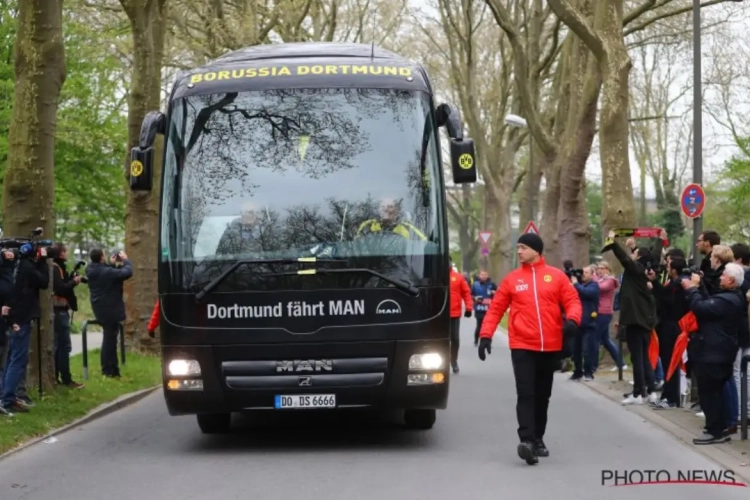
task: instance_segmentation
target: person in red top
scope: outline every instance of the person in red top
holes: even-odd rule
[[[562,270],[546,264],[542,255],[544,242],[537,234],[524,234],[518,239],[517,252],[521,267],[511,272],[503,279],[485,317],[480,334],[479,357],[483,362],[491,351],[492,338],[504,314],[510,309],[508,328],[509,343],[517,393],[517,404],[518,434],[521,441],[517,449],[518,455],[530,465],[538,463],[538,457],[546,457],[550,454],[543,441],[546,429],[548,409],[554,377],[564,339],[574,336],[581,322],[582,306],[578,293]]]
[[[459,373],[459,369],[457,361],[458,353],[460,342],[460,323],[462,312],[462,300],[466,309],[463,313],[464,317],[470,318],[472,314],[473,302],[468,284],[463,275],[459,274],[451,265],[450,274],[450,322],[451,344],[451,363],[452,369],[455,374]]]
[[[160,303],[158,298],[157,298],[155,306],[153,310],[152,315],[149,322],[147,327],[148,333],[151,338],[155,338],[155,329],[159,326],[160,316]]]

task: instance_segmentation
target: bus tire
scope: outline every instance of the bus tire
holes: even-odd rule
[[[406,410],[404,416],[406,427],[410,429],[428,430],[432,428],[436,420],[436,410],[432,409],[419,409],[415,410]]]
[[[203,434],[223,434],[228,432],[231,427],[231,413],[222,413],[220,414],[197,414],[197,422]]]

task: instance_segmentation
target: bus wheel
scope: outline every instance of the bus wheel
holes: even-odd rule
[[[198,424],[201,430],[205,434],[221,434],[226,433],[230,430],[231,424],[231,413],[225,413],[223,414],[198,414],[197,417]]]
[[[417,410],[406,410],[404,416],[406,427],[412,429],[428,430],[432,428],[436,420],[436,410],[432,409],[431,410],[425,409],[421,409]]]

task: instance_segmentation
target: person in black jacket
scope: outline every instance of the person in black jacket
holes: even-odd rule
[[[91,263],[88,267],[86,275],[88,280],[92,308],[97,322],[101,323],[103,330],[103,339],[101,353],[101,364],[102,374],[108,377],[120,377],[117,354],[117,339],[121,322],[127,318],[123,298],[123,283],[133,275],[132,265],[124,251],[110,257],[111,266],[105,263],[103,250],[95,249],[90,252]]]
[[[616,241],[614,231],[610,231],[602,253],[611,250],[625,269],[619,296],[620,306],[620,315],[618,323],[625,328],[626,341],[631,355],[634,382],[632,394],[622,401],[622,405],[643,404],[643,398],[647,398],[649,403],[655,403],[659,400],[655,389],[654,372],[648,358],[648,349],[652,331],[656,325],[656,304],[651,289],[653,285],[647,276],[647,270],[657,263],[652,259],[651,252],[644,248],[636,248],[631,257]]]
[[[2,393],[0,397],[0,413],[27,412],[29,407],[18,401],[16,391],[27,370],[32,326],[32,321],[39,319],[41,315],[39,291],[49,288],[49,269],[46,262],[47,253],[45,248],[39,248],[38,253],[34,253],[34,245],[27,243],[20,247],[17,264],[14,270],[13,289],[9,304],[4,310],[7,314],[7,323],[11,326],[8,337],[8,358],[3,376]]]
[[[13,252],[7,249],[0,250],[0,306],[9,306],[13,290],[13,276],[15,265],[15,256]],[[5,321],[5,316],[0,316],[0,390],[2,387],[2,375],[6,360],[8,345],[8,339],[7,334],[8,326]]]
[[[652,281],[654,294],[657,305],[658,322],[655,329],[659,340],[659,352],[662,365],[667,369],[670,365],[675,343],[681,332],[679,322],[688,311],[687,297],[681,283],[681,275],[687,266],[686,259],[679,257],[669,257],[666,268],[669,279],[666,283],[662,284],[655,273],[649,273],[649,277]],[[680,374],[676,371],[671,378],[664,383],[661,401],[654,404],[656,409],[664,409],[675,408],[679,402],[680,394]]]
[[[743,319],[743,327],[740,329],[738,342],[740,348],[737,354],[734,365],[734,376],[735,382],[738,392],[738,402],[742,400],[739,396],[741,386],[741,372],[740,372],[742,352],[745,349],[750,348],[750,327],[748,327],[748,307],[745,307]],[[735,263],[742,266],[745,272],[744,279],[741,289],[749,303],[750,301],[750,246],[738,243],[731,246],[732,251],[735,259]],[[750,398],[748,398],[748,413],[750,416]],[[750,395],[750,380],[748,380],[748,390]],[[738,406],[738,413],[737,417],[739,422],[739,413],[740,407]]]
[[[703,286],[707,287],[709,293],[719,289],[719,280],[724,270],[713,265],[712,258],[714,255],[714,247],[720,245],[721,241],[720,235],[716,231],[708,230],[700,234],[697,240],[696,247],[697,252],[704,256],[700,264],[700,270],[703,275],[701,282]]]
[[[63,243],[54,243],[53,248],[55,256],[53,260],[53,286],[54,348],[56,380],[59,384],[78,389],[85,386],[72,380],[69,358],[72,346],[70,328],[70,311],[78,311],[77,298],[74,290],[81,282],[81,276],[76,276],[71,279],[66,266],[67,254],[67,249]]]
[[[736,264],[731,263],[726,265],[720,279],[721,290],[710,297],[699,287],[701,279],[700,275],[692,274],[691,279],[683,278],[682,285],[687,292],[687,298],[690,310],[695,314],[699,327],[698,331],[692,334],[690,342],[695,344],[692,350],[694,369],[697,377],[700,402],[706,421],[706,433],[701,437],[693,440],[694,444],[701,445],[728,442],[731,438],[724,433],[726,422],[729,418],[725,413],[725,407],[722,400],[724,387],[733,375],[733,365],[738,347],[738,336],[742,323],[743,309],[746,303],[740,288],[744,280],[744,269]]]

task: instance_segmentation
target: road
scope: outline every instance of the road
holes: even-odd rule
[[[461,375],[453,378],[449,409],[440,413],[435,428],[428,432],[406,431],[384,421],[363,424],[350,418],[318,420],[307,414],[297,414],[291,422],[278,419],[252,424],[229,436],[202,436],[193,417],[168,417],[160,392],[135,405],[60,436],[56,444],[41,443],[5,458],[0,465],[0,498],[4,500],[144,500],[174,498],[189,500],[262,498],[266,500],[288,500],[293,498],[427,500],[483,500],[503,498],[553,498],[557,500],[658,498],[662,500],[749,499],[750,488],[702,485],[670,485],[615,487],[601,486],[602,469],[664,469],[676,474],[678,470],[698,469],[721,470],[711,461],[611,401],[559,374],[555,384],[547,442],[552,455],[530,468],[516,456],[515,394],[508,350],[498,341],[487,363],[480,362],[471,343],[473,320],[465,320],[462,329]]]

